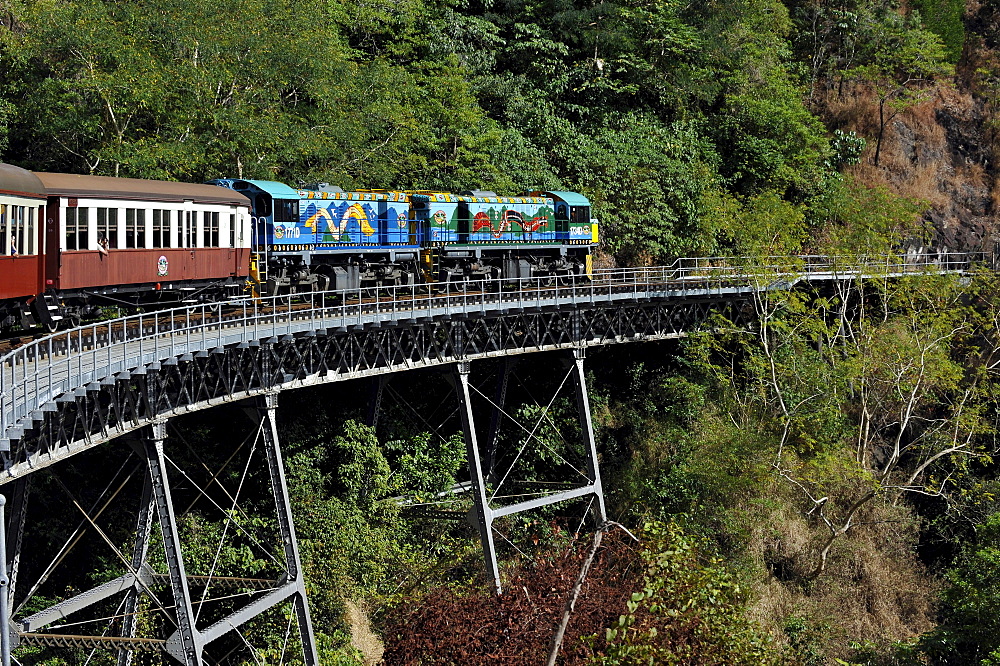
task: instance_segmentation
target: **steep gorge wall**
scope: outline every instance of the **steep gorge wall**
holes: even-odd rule
[[[958,251],[994,250],[1000,238],[1000,171],[996,160],[1000,152],[997,111],[1000,107],[1000,10],[971,0],[966,12],[966,42],[953,79],[929,89],[923,102],[899,113],[887,124],[879,164],[873,164],[879,119],[878,102],[871,90],[861,86],[833,86],[818,97],[817,110],[830,127],[854,131],[870,141],[860,164],[847,169],[860,183],[871,186],[882,185],[901,195],[921,200],[930,204],[925,219],[931,230],[930,249]]]
[[[988,104],[970,91],[955,85],[939,85],[921,104],[900,113],[887,124],[879,164],[873,163],[879,116],[877,101],[870,91],[858,87],[848,93],[831,92],[823,102],[821,113],[832,127],[852,130],[870,141],[860,164],[848,168],[848,172],[860,183],[870,186],[884,186],[901,195],[921,200],[930,205],[924,217],[931,228],[930,249],[951,251],[992,250],[1000,235],[1000,181],[994,163],[994,145],[988,125],[991,115]]]

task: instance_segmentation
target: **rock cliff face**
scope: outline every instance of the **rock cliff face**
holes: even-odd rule
[[[925,159],[936,161],[942,166],[938,188],[946,197],[944,205],[933,206],[927,214],[928,221],[932,224],[938,245],[954,250],[992,250],[998,223],[995,198],[998,186],[992,163],[992,147],[985,128],[988,117],[985,103],[967,94],[943,99],[934,107],[934,119],[944,132],[942,150],[928,150]]]
[[[897,115],[887,126],[879,165],[873,165],[874,143],[871,139],[861,164],[849,168],[849,172],[861,183],[871,186],[885,186],[899,194],[927,202],[929,206],[925,218],[930,228],[929,249],[956,251],[992,251],[1000,235],[1000,186],[994,166],[995,140],[990,125],[991,114],[988,102],[950,83],[930,91],[922,103]],[[821,113],[832,126],[854,131],[867,138],[877,136],[878,109],[872,94],[863,88],[855,88],[849,93],[825,100]]]
[[[924,102],[899,114],[888,123],[879,166],[873,164],[874,138],[878,133],[878,108],[872,92],[861,87],[831,89],[826,98],[821,99],[817,110],[832,128],[850,129],[869,139],[869,147],[861,163],[849,170],[858,181],[869,186],[883,185],[900,194],[928,202],[929,208],[924,218],[930,226],[930,248],[955,251],[994,251],[1000,238],[1000,171],[997,166],[1000,149],[1000,51],[1000,5],[969,0],[966,15],[966,43],[953,80],[926,91]]]

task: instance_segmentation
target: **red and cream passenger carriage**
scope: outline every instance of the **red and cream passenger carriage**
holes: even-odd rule
[[[134,179],[31,172],[4,165],[0,191],[7,190],[7,181],[34,185],[32,190],[20,193],[24,202],[34,202],[34,208],[23,225],[34,234],[34,245],[23,247],[34,251],[34,281],[16,277],[4,266],[0,268],[0,284],[19,285],[1,297],[28,305],[17,307],[25,325],[40,323],[54,329],[64,318],[75,324],[79,317],[105,305],[138,305],[155,301],[164,305],[216,300],[242,292],[249,271],[250,237],[249,201],[239,193],[218,186]],[[44,203],[44,217],[38,213]]]
[[[14,323],[19,323],[24,315],[31,319],[30,310],[35,297],[44,290],[44,245],[42,223],[47,194],[40,180],[31,172],[0,162],[0,327],[5,328]]]

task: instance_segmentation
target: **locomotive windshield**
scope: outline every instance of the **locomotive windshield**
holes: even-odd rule
[[[574,206],[571,210],[571,223],[575,225],[578,224],[589,224],[591,220],[590,211],[590,206]]]

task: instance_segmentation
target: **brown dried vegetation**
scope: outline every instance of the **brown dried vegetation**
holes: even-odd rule
[[[383,662],[389,666],[415,666],[419,664],[502,664],[511,666],[544,663],[552,638],[565,606],[566,600],[588,551],[589,539],[584,539],[570,552],[541,555],[508,578],[504,593],[497,598],[489,588],[460,591],[443,588],[432,591],[425,597],[400,604],[383,622],[386,647]],[[643,571],[637,546],[619,530],[607,534],[598,552],[578,600],[564,640],[559,663],[571,664],[582,663],[603,649],[605,628],[610,627],[623,611]],[[593,646],[583,641],[581,637],[597,634]]]
[[[826,528],[808,515],[787,489],[775,482],[772,491],[779,499],[767,520],[759,520],[748,542],[749,555],[762,567],[757,600],[750,610],[750,615],[775,636],[781,636],[783,626],[789,617],[806,618],[813,626],[825,628],[824,650],[828,658],[850,659],[849,643],[854,641],[884,644],[912,638],[934,627],[934,599],[939,585],[916,558],[914,551],[918,536],[918,524],[907,508],[886,503],[867,506],[858,526],[836,544],[826,572],[815,580],[810,577]]]
[[[991,111],[985,100],[968,91],[960,91],[947,82],[936,86],[930,98],[902,112],[887,126],[879,166],[873,165],[874,137],[877,133],[877,101],[872,91],[864,86],[846,84],[817,91],[816,110],[830,127],[851,131],[870,139],[861,163],[846,170],[860,184],[871,187],[883,186],[898,194],[927,203],[928,209],[925,215],[935,231],[933,246],[957,251],[991,249],[998,232],[998,180],[994,165],[997,151],[988,126]]]

